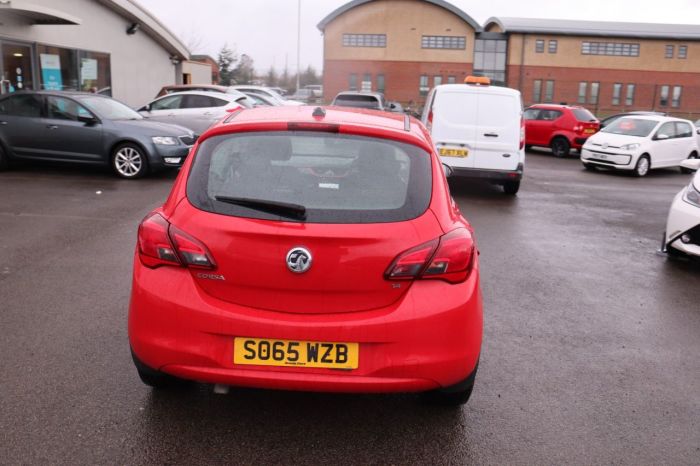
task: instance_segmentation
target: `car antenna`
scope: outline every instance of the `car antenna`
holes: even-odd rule
[[[410,132],[411,130],[411,126],[410,117],[407,113],[405,116],[404,114],[404,131]]]
[[[315,108],[312,114],[313,117],[319,118],[323,118],[326,116],[326,112],[321,106]]]

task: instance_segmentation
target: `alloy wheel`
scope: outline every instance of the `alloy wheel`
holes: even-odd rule
[[[114,157],[114,166],[117,172],[124,177],[131,178],[138,176],[142,171],[144,162],[143,157],[139,151],[132,147],[126,146],[117,151]]]

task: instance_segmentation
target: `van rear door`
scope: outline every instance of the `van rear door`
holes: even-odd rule
[[[467,168],[474,168],[474,154],[478,108],[478,94],[467,88],[437,89],[430,112],[432,113],[432,138],[441,157],[442,162],[452,167]]]
[[[520,159],[520,144],[522,111],[521,100],[516,93],[503,93],[499,88],[480,88],[478,95],[478,125],[475,129],[475,145],[473,153],[474,167],[481,169],[513,171],[517,169]]]

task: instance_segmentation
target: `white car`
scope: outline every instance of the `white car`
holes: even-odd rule
[[[280,105],[289,106],[300,106],[305,103],[293,100],[289,100],[285,98],[275,91],[269,88],[261,86],[247,85],[237,85],[231,87],[234,89],[247,94],[255,93],[256,94],[261,94],[277,101]]]
[[[676,118],[661,116],[631,116],[618,119],[588,139],[581,150],[581,160],[585,168],[591,170],[597,167],[631,171],[637,176],[642,177],[648,174],[650,169],[676,167],[684,160],[697,158],[699,151],[695,128],[690,121]]]
[[[687,187],[677,194],[671,207],[661,249],[670,255],[675,256],[683,254],[693,256],[700,257],[700,172],[697,172]],[[685,160],[680,165],[687,170],[700,170],[700,160]]]
[[[525,164],[525,130],[521,95],[519,91],[505,87],[491,86],[488,77],[466,77],[465,84],[448,84],[435,87],[428,96],[422,119],[431,134],[442,162],[452,169],[452,177],[468,179],[482,179],[502,186],[506,194],[515,195],[519,190]]]
[[[200,135],[215,123],[230,113],[244,108],[239,100],[248,98],[244,95],[239,93],[234,94],[199,91],[187,91],[168,94],[152,101],[138,110],[141,115],[151,120],[183,126]]]

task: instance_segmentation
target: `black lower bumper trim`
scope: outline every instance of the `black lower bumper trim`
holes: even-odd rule
[[[453,177],[457,178],[472,179],[479,179],[503,182],[512,181],[522,181],[524,168],[521,163],[516,171],[511,171],[492,170],[469,168],[455,167],[451,167],[453,171]]]

